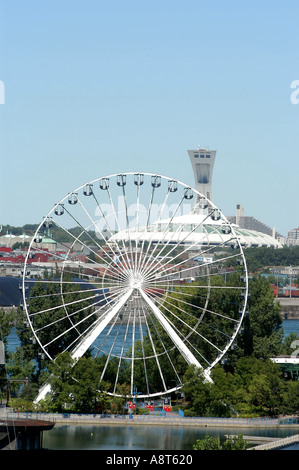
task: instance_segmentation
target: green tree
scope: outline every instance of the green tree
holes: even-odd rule
[[[198,439],[194,445],[193,444],[193,449],[196,450],[221,450],[221,447],[219,438],[212,437],[207,435],[202,439]]]
[[[51,393],[51,407],[52,411],[59,412],[63,412],[68,411],[72,408],[74,384],[73,373],[74,361],[69,353],[65,352],[57,357],[55,361],[51,362],[49,365],[50,376],[49,381],[51,385],[52,392]]]
[[[239,359],[236,365],[234,374],[236,390],[236,409],[240,412],[245,412],[262,415],[274,415],[278,414],[282,404],[282,393],[284,388],[284,384],[279,366],[270,360],[265,361],[254,357],[244,358]]]
[[[220,365],[217,365],[213,368],[212,373],[213,384],[211,387],[211,400],[210,404],[212,416],[225,417],[229,417],[236,414],[234,407],[236,402],[237,388],[235,384],[234,376],[230,372],[226,372]]]
[[[196,443],[192,446],[194,450],[238,450],[238,451],[242,450],[246,450],[248,447],[248,442],[244,439],[242,433],[237,436],[229,436],[223,444],[221,445],[219,437],[215,438],[208,435],[202,439],[198,439]]]
[[[265,359],[276,356],[280,352],[283,335],[283,332],[281,327],[282,323],[281,309],[280,304],[274,301],[274,296],[269,283],[267,279],[259,276],[253,278],[249,284],[249,290],[250,296],[248,303],[249,316],[245,319],[244,324],[245,329],[244,336],[244,355],[248,356],[252,355],[258,358]]]
[[[81,357],[75,365],[72,372],[73,381],[72,386],[72,394],[73,396],[72,409],[77,412],[84,413],[94,413],[98,410],[98,405],[100,382],[101,371],[97,360],[92,358]]]
[[[281,350],[281,354],[291,356],[299,347],[299,336],[296,332],[292,332],[283,340]]]
[[[211,398],[211,389],[212,385],[209,383],[205,383],[205,382],[201,373],[195,366],[189,366],[183,378],[184,385],[183,390],[186,402],[189,402],[188,411],[191,411],[192,414],[199,416],[210,416],[211,412],[210,406]]]
[[[22,387],[27,399],[33,400],[36,395],[37,391],[37,385],[32,385],[35,381],[35,377],[36,367],[33,361],[27,361],[25,356],[23,348],[19,347],[16,351],[9,353],[7,359],[7,373],[10,379],[14,379],[11,381],[10,388],[12,393],[15,393],[20,387],[21,382],[17,382],[19,381],[28,380],[30,385],[24,386]],[[24,391],[24,388],[26,388],[26,394]]]
[[[283,394],[283,399],[282,412],[286,414],[299,416],[299,381],[288,381]]]
[[[17,313],[17,309],[11,309],[11,310],[7,312],[2,308],[0,308],[0,340],[2,340],[6,345],[7,341],[7,337],[10,334],[15,322]],[[0,294],[1,296],[1,291]]]
[[[222,450],[235,450],[239,451],[242,450],[246,450],[249,446],[248,441],[244,439],[243,435],[239,434],[238,436],[229,436],[223,444],[222,446]]]

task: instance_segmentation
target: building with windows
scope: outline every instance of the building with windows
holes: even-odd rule
[[[299,245],[299,228],[294,228],[288,232],[287,243],[288,246],[295,245]]]
[[[210,150],[206,148],[200,148],[200,147],[196,150],[188,150],[189,156],[193,170],[195,179],[195,189],[212,201],[212,178],[214,163],[216,155],[216,150]]]

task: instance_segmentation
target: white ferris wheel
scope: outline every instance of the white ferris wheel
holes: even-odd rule
[[[132,396],[151,397],[168,394],[181,388],[187,366],[192,365],[201,370],[206,380],[210,381],[210,371],[228,352],[234,345],[246,310],[248,287],[247,269],[242,247],[234,231],[234,227],[214,204],[193,188],[172,178],[154,174],[129,172],[98,178],[76,189],[59,201],[40,223],[28,249],[23,276],[23,300],[25,313],[36,340],[50,361],[67,350],[76,361],[89,350],[101,368],[100,382],[106,383],[106,391],[113,395],[121,394],[119,386],[126,383]],[[52,269],[41,274],[44,259],[52,262]]]

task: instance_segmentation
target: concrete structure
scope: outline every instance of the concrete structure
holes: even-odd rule
[[[299,245],[299,228],[295,228],[291,230],[288,233],[287,241],[287,245],[290,246]]]
[[[297,357],[285,356],[277,356],[279,357],[271,358],[271,361],[277,364],[279,364],[281,370],[282,370],[284,378],[287,380],[299,380],[299,358]]]
[[[275,228],[271,228],[259,220],[252,216],[245,216],[244,208],[239,204],[237,204],[236,209],[236,215],[227,217],[230,222],[235,224],[244,229],[260,232],[270,236],[279,240],[284,238],[280,233],[276,233]]]
[[[0,450],[39,450],[43,448],[42,441],[43,431],[51,430],[55,425],[55,423],[47,421],[18,418],[9,419],[4,415],[0,414]]]
[[[248,247],[269,246],[273,246],[277,248],[282,248],[282,242],[277,238],[282,236],[279,234],[275,234],[275,230],[267,226],[253,217],[245,217],[243,207],[237,203],[236,216],[227,216],[227,220],[236,226],[236,233],[240,239],[242,245]],[[188,150],[188,152],[194,174],[195,188],[197,190],[212,202],[212,181],[214,164],[216,156],[216,150],[210,150],[207,148],[201,148],[200,146],[195,150]]]
[[[279,297],[274,300],[279,302],[281,306],[281,314],[284,320],[293,320],[295,319],[298,320],[299,318],[299,299],[297,298],[285,298]]]
[[[214,163],[216,155],[216,150],[211,150],[204,148],[199,148],[196,150],[188,150],[189,155],[193,170],[195,179],[195,188],[202,194],[212,201],[212,178]]]

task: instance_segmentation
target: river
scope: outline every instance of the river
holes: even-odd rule
[[[131,450],[191,450],[198,439],[201,439],[208,435],[212,437],[219,437],[221,442],[225,440],[225,435],[231,434],[235,435],[242,434],[248,436],[278,437],[282,438],[290,436],[294,434],[298,434],[298,428],[254,428],[208,427],[166,426],[140,425],[136,426],[98,425],[64,425],[56,424],[54,428],[50,431],[44,432],[43,443],[44,449],[59,450],[112,450],[116,451]]]
[[[43,441],[43,447],[54,450],[149,450],[153,449],[158,450],[192,450],[193,443],[207,435],[215,437],[218,436],[220,440],[224,440],[226,434],[238,434],[273,437],[285,437],[299,433],[299,429],[286,428],[278,429],[256,428],[252,429],[242,428],[211,428],[168,426],[135,426],[75,425],[64,425],[56,424],[54,428],[50,431],[44,432]],[[299,336],[299,320],[284,320],[283,324],[284,336],[288,336],[290,332],[296,332]],[[9,351],[13,351],[19,344],[19,340],[14,329],[9,337],[8,348]],[[295,445],[285,450],[299,450],[299,446]]]

